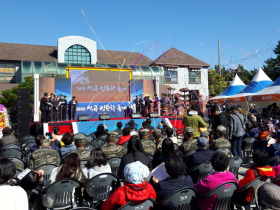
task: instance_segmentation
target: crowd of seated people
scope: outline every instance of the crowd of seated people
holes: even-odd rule
[[[52,208],[56,195],[55,190],[44,195],[43,190],[62,179],[74,179],[83,185],[94,177],[107,173],[114,173],[108,158],[119,158],[120,163],[115,174],[123,183],[108,196],[98,208],[105,210],[110,209],[117,209],[132,201],[136,205],[148,199],[153,199],[155,203],[164,200],[177,191],[184,188],[191,188],[196,195],[190,204],[190,209],[214,210],[218,196],[203,198],[198,197],[204,195],[224,183],[233,182],[239,187],[244,186],[259,177],[263,183],[269,178],[272,182],[268,186],[263,184],[255,191],[249,190],[243,193],[237,188],[231,200],[244,206],[250,202],[253,193],[257,193],[256,202],[260,201],[258,196],[267,198],[264,191],[280,185],[280,179],[276,183],[272,181],[280,175],[280,165],[270,166],[269,159],[279,152],[280,135],[274,125],[268,121],[261,121],[262,123],[244,127],[244,138],[255,138],[258,142],[254,144],[253,161],[254,165],[248,169],[243,179],[238,180],[234,174],[229,171],[229,157],[232,153],[226,154],[221,151],[216,151],[222,148],[231,149],[231,142],[227,137],[227,127],[220,125],[216,127],[216,138],[208,140],[206,132],[200,132],[200,137],[193,137],[197,130],[190,126],[184,128],[184,137],[180,146],[176,145],[172,128],[163,128],[159,125],[155,130],[148,120],[142,123],[142,128],[138,130],[133,121],[129,123],[122,129],[122,123],[118,123],[118,129],[110,132],[102,123],[98,126],[96,132],[90,135],[79,133],[72,135],[66,132],[58,139],[59,131],[54,129],[50,139],[42,135],[37,136],[27,155],[25,168],[33,169],[19,179],[15,175],[17,168],[13,161],[4,157],[0,158],[0,209],[29,209],[36,202],[40,202],[43,208]],[[192,169],[205,162],[211,164],[213,170],[203,178],[197,181],[191,173]],[[154,168],[164,166],[168,177],[162,180],[152,176]],[[43,181],[44,169],[36,169],[45,164],[51,164],[55,166],[47,179]],[[75,198],[77,187],[72,192],[71,199],[75,206],[82,205]],[[31,197],[31,190],[35,189],[41,192],[39,197]],[[86,147],[86,140],[87,136],[95,137],[90,142],[91,147]],[[278,209],[277,198],[270,198]],[[13,199],[7,198],[13,194],[21,199]],[[256,205],[265,205],[262,201]],[[20,140],[13,143],[20,144]],[[275,131],[272,137],[273,127]],[[100,142],[95,145],[94,141]],[[88,205],[84,201],[83,205]]]

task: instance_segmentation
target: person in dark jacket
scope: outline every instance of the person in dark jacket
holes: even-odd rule
[[[145,165],[151,170],[152,170],[152,167],[151,160],[148,153],[145,152],[142,145],[141,141],[139,137],[134,135],[134,136],[131,137],[128,143],[127,150],[127,154],[126,154],[122,157],[118,172],[117,176],[118,175],[122,180],[124,178],[123,173],[124,175],[124,169],[127,164],[137,161],[139,161]]]
[[[275,156],[275,153],[279,151],[280,151],[280,133],[275,133],[277,134],[274,134],[272,138],[276,140],[275,143],[268,142],[271,140],[270,136],[267,136],[266,135],[265,140],[262,146],[263,150],[264,150],[268,153],[269,157],[271,157]]]
[[[201,137],[197,139],[197,143],[198,149],[195,154],[190,155],[190,156],[186,162],[187,167],[190,168],[191,168],[200,164],[206,161],[210,161],[212,156],[214,153],[214,151],[208,149],[209,144],[208,140],[204,137]]]
[[[70,114],[70,118],[71,120],[75,120],[76,114],[76,110],[78,103],[77,99],[76,101],[76,96],[73,96],[69,103]]]
[[[61,157],[66,154],[76,150],[77,148],[73,143],[73,136],[68,132],[64,134],[61,140],[65,145],[65,147],[61,148],[59,152],[59,153]]]
[[[115,132],[117,132],[119,136],[122,136],[123,134],[122,126],[123,126],[122,122],[118,122],[117,125],[118,129],[115,130]]]
[[[49,111],[48,104],[48,93],[44,93],[44,97],[41,98],[40,103],[41,119],[41,123],[46,123],[48,120],[48,109]]]
[[[35,142],[37,143],[35,144],[34,145],[30,147],[30,151],[31,153],[41,148],[42,142],[43,144],[44,136],[42,135],[38,135],[36,138]],[[50,146],[50,148],[55,150],[58,151],[60,150],[60,142],[56,140],[55,142],[55,146]]]
[[[225,112],[220,111],[220,108],[218,107],[214,107],[212,110],[212,117],[213,115],[212,122],[212,129],[214,133],[214,139],[217,139],[218,138],[217,133],[217,127],[220,125],[224,126],[226,128],[228,127],[227,118]],[[228,139],[228,131],[224,137],[227,139]]]
[[[3,136],[0,140],[0,147],[1,147],[8,144],[15,144],[17,140],[15,136],[12,134],[12,130],[8,127],[4,127],[6,128],[3,128],[2,132]]]
[[[174,157],[170,158],[167,158],[165,162],[166,171],[169,175],[170,177],[165,180],[160,181],[154,177],[153,176],[154,187],[157,196],[156,196],[158,201],[162,200],[166,198],[170,195],[178,190],[186,187],[190,187],[190,188],[194,186],[192,179],[189,175],[185,175],[187,168],[182,158],[180,157]]]

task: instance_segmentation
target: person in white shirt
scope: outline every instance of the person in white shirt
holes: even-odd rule
[[[82,170],[86,177],[89,179],[93,177],[102,173],[112,173],[110,165],[107,163],[105,154],[101,148],[97,148],[93,150],[92,150],[90,158],[83,169]]]
[[[7,210],[28,210],[29,208],[28,203],[28,199],[27,194],[24,189],[23,189],[19,186],[11,186],[10,183],[11,179],[12,179],[16,172],[16,168],[12,161],[6,158],[1,158],[0,161],[0,209]]]

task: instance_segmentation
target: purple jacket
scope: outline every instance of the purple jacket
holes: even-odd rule
[[[205,178],[199,182],[194,185],[200,195],[204,194],[212,190],[222,184],[231,181],[235,181],[233,182],[239,183],[239,182],[232,173],[227,171],[223,172],[217,172],[213,171]],[[212,195],[214,196],[204,199],[197,199],[197,203],[198,207],[202,210],[213,210],[215,206],[216,202],[216,195]]]

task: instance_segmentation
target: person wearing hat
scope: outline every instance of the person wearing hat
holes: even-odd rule
[[[75,134],[73,138],[74,138],[74,143],[77,148],[76,150],[71,153],[77,153],[79,156],[81,160],[89,160],[91,152],[91,150],[85,149],[86,139],[86,135],[82,133],[79,133]]]
[[[72,100],[71,99],[69,103],[70,109],[70,118],[71,120],[75,120],[76,112],[76,110],[78,103],[77,99],[76,101],[76,96],[74,96],[73,95]]]
[[[40,136],[36,138],[36,144],[37,144],[39,149],[38,149],[33,152],[32,152],[29,164],[30,169],[34,169],[41,165],[49,163],[57,165],[60,165],[60,157],[59,152],[51,148],[50,143],[50,141],[46,139],[43,139],[43,136]]]
[[[266,151],[268,153],[269,157],[271,157],[275,156],[276,152],[279,152],[280,150],[280,133],[275,133],[272,137],[272,138],[268,135],[263,139],[265,140],[264,143],[262,145],[262,149]]]
[[[113,131],[109,131],[108,134],[107,141],[107,145],[103,147],[102,148],[103,152],[105,153],[106,159],[113,157],[122,157],[125,153],[126,155],[126,149],[123,147],[119,145],[116,145],[118,134],[118,133]]]
[[[225,138],[225,137],[227,130],[223,125],[219,125],[216,130],[217,130],[217,136],[218,138],[214,140],[210,143],[210,147],[209,148],[214,151],[220,148],[227,148],[229,153],[231,150],[231,143],[226,139]]]
[[[191,168],[200,164],[203,162],[208,161],[210,161],[212,156],[214,153],[214,151],[208,149],[209,143],[209,141],[204,137],[199,137],[197,140],[197,144],[198,150],[190,156],[186,162],[187,167],[190,168]]]
[[[229,140],[231,141],[231,145],[232,151],[233,156],[242,156],[242,147],[241,149],[242,144],[242,140],[245,133],[245,126],[243,114],[242,116],[239,111],[239,107],[235,106],[233,108],[232,106],[230,110],[231,114],[230,118],[229,135]]]
[[[194,136],[194,129],[192,127],[188,126],[184,128],[184,137],[183,142],[179,147],[179,149],[182,153],[184,155],[191,151],[195,150],[197,147],[197,140],[193,138]]]
[[[123,172],[124,176],[124,186],[119,187],[106,199],[102,205],[102,210],[117,209],[123,206],[129,202],[132,202],[136,204],[139,204],[148,199],[152,199],[156,200],[156,193],[152,185],[145,181],[149,177],[150,173],[149,168],[139,161],[138,161],[127,164],[125,167]]]
[[[272,183],[262,183],[256,188],[255,193],[256,201],[256,205],[259,210],[280,210],[280,188],[276,185]]]
[[[187,115],[184,116],[183,119],[182,123],[184,126],[185,127],[189,126],[193,128],[194,130],[194,138],[196,138],[200,137],[200,133],[199,129],[201,128],[205,128],[206,126],[206,124],[204,120],[198,115],[198,111],[199,107],[195,105],[192,105],[190,110]]]
[[[154,154],[156,150],[156,144],[150,140],[149,139],[150,134],[150,130],[146,128],[143,129],[139,131],[140,133],[140,138],[145,152],[149,154],[154,155]]]

